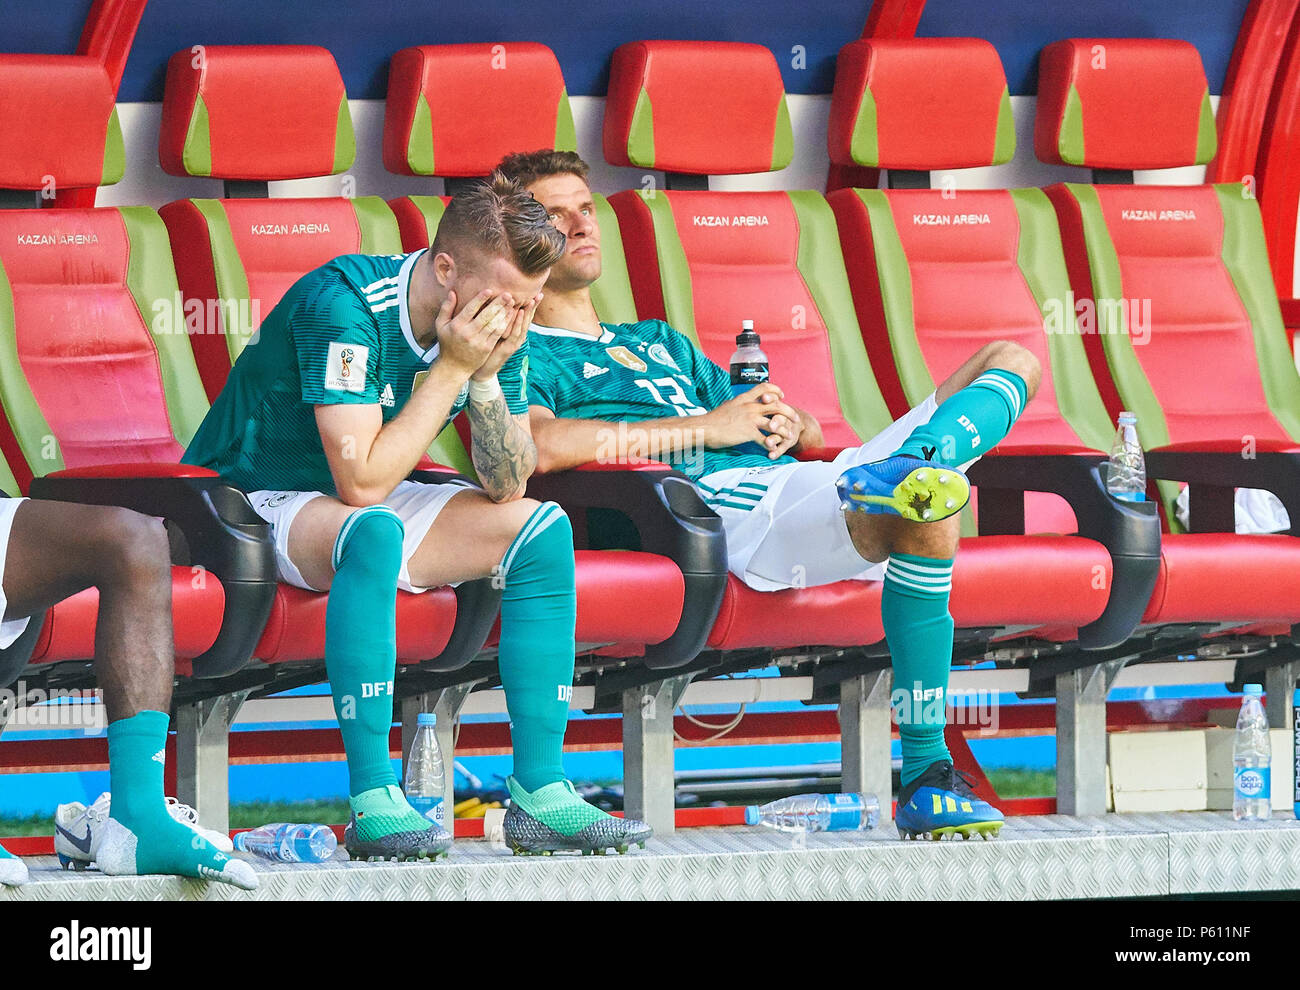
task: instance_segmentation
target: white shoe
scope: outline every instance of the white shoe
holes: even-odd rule
[[[191,806],[182,803],[173,797],[166,797],[168,811],[175,820],[188,826],[204,838],[208,843],[221,852],[230,853],[234,851],[233,842],[228,834],[202,827],[199,823],[197,810]]]
[[[0,885],[19,886],[27,883],[30,878],[26,864],[18,857],[0,857]]]
[[[61,805],[56,808],[55,827],[55,851],[62,867],[84,870],[93,862],[98,862],[98,851],[104,825],[110,819],[111,793],[103,792],[89,808],[77,801]],[[194,831],[215,848],[226,853],[233,852],[233,844],[227,835],[198,826],[197,810],[168,796],[167,809],[172,818]]]
[[[140,875],[137,862],[138,837],[115,819],[108,817],[97,830],[99,837],[95,861],[103,873],[110,876],[133,876]],[[260,883],[250,863],[217,852],[214,859],[221,865],[220,871],[202,866],[198,868],[202,879],[227,883],[245,890],[256,890]]]

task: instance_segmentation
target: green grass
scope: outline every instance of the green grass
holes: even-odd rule
[[[251,828],[275,822],[346,824],[350,816],[350,807],[345,799],[327,801],[293,802],[253,802],[236,804],[231,807],[231,829]],[[40,814],[27,817],[0,817],[0,837],[51,836],[54,832],[54,819]]]
[[[321,801],[295,802],[251,802],[234,804],[231,808],[230,824],[232,829],[250,828],[273,822],[344,824],[350,819],[350,808],[345,798]],[[988,771],[990,781],[1000,798],[1053,797],[1056,791],[1054,771],[1023,768],[1001,768]],[[26,817],[0,816],[0,837],[51,836],[54,831],[53,817],[41,815]]]
[[[54,832],[54,822],[52,817],[38,814],[23,818],[4,817],[0,819],[0,836],[24,837],[31,836],[51,836]]]
[[[987,771],[990,782],[1000,798],[1049,797],[1055,797],[1056,791],[1055,770],[1042,770],[1023,768],[1001,768]]]
[[[253,802],[236,804],[231,806],[230,824],[232,829],[251,828],[274,822],[345,824],[349,821],[351,812],[347,799],[322,801],[298,802]]]

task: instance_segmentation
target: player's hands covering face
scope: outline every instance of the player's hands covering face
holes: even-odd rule
[[[510,293],[498,293],[485,288],[457,310],[457,296],[454,290],[449,291],[435,318],[435,331],[439,346],[438,362],[450,365],[468,377],[477,375],[505,337],[511,333],[518,310]],[[480,377],[489,377],[494,371]]]

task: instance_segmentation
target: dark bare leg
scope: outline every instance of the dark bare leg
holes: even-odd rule
[[[167,712],[170,708],[174,669],[169,548],[161,521],[124,509],[35,500],[28,500],[18,508],[9,540],[3,584],[8,603],[5,619],[39,614],[61,600],[92,586],[99,588],[100,602],[95,641],[95,666],[109,722],[131,717],[144,710]]]

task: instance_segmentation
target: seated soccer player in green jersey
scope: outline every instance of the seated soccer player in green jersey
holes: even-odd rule
[[[93,862],[108,875],[170,874],[224,882],[251,890],[259,885],[251,865],[225,854],[234,848],[228,838],[174,817],[164,796],[164,770],[175,661],[172,618],[170,554],[167,535],[161,521],[125,509],[0,496],[0,649],[14,648],[31,620],[61,600],[93,586],[99,591],[95,639],[95,668],[106,711],[111,794],[89,810],[78,804],[61,806],[56,823],[55,848],[61,862],[81,869]],[[0,885],[20,885],[30,879],[26,864],[0,847]]]
[[[397,786],[388,751],[395,666],[395,597],[398,588],[415,591],[492,575],[503,580],[499,667],[512,725],[514,772],[507,782],[513,800],[505,822],[506,840],[519,852],[621,848],[649,837],[645,824],[611,817],[578,797],[564,775],[561,753],[574,665],[575,599],[572,529],[561,508],[522,497],[537,459],[526,410],[527,331],[551,264],[563,254],[565,240],[533,197],[505,177],[495,176],[451,200],[431,248],[405,256],[343,256],[300,278],[263,322],[255,341],[245,348],[185,455],[186,462],[210,467],[249,492],[254,509],[271,524],[282,579],[303,588],[328,590],[325,660],[348,761],[352,818],[344,844],[356,858],[422,858],[445,852],[452,838],[412,809]],[[463,409],[471,425],[473,462],[482,488],[410,482],[407,477],[446,423]]]
[[[1031,352],[1009,341],[986,346],[971,357],[927,399],[881,433],[830,461],[797,461],[788,453],[822,446],[821,430],[813,416],[787,403],[777,382],[766,383],[733,397],[729,374],[662,320],[613,325],[599,322],[589,291],[601,271],[600,237],[584,162],[574,153],[547,151],[511,155],[498,167],[532,191],[568,240],[567,251],[553,266],[530,333],[531,372],[528,399],[541,470],[562,470],[589,461],[619,456],[620,435],[643,454],[648,449],[688,475],[725,524],[730,569],[753,589],[771,590],[857,578],[883,580],[882,617],[895,673],[903,766],[897,823],[906,834],[997,833],[1003,815],[973,795],[944,745],[944,704],[951,660],[953,623],[947,607],[959,529],[957,514],[970,496],[961,468],[1003,438],[1037,388],[1041,369]]]

